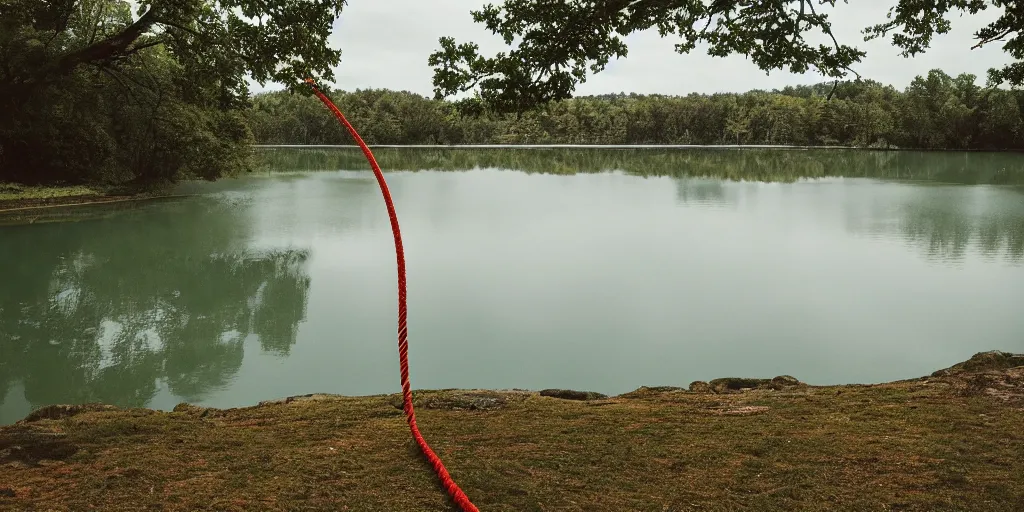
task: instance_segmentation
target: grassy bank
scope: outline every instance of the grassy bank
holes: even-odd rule
[[[52,186],[29,187],[21,185],[0,183],[0,226],[7,225],[28,224],[77,220],[108,215],[117,210],[135,207],[145,201],[180,198],[185,196],[171,194],[169,188],[165,187],[142,191],[102,187],[70,186],[66,187]],[[83,214],[78,207],[100,206],[107,205],[103,209]]]
[[[141,191],[118,188],[98,186],[27,186],[18,184],[0,183],[0,214],[42,209],[47,207],[119,202],[164,197],[169,193],[167,188],[157,188]]]
[[[8,209],[17,208],[102,200],[110,195],[110,191],[100,187],[76,186],[27,186],[18,184],[0,183],[0,211]]]
[[[482,510],[654,510],[1024,510],[1024,356],[987,352],[929,377],[886,384],[814,387],[786,378],[763,381],[734,379],[692,384],[691,389],[645,388],[617,397],[570,401],[529,392],[453,391],[418,392],[416,397],[420,427],[460,485]],[[313,396],[266,403],[250,408],[219,410],[180,405],[173,413],[99,406],[44,408],[18,424],[0,428],[0,509],[88,510],[451,510],[450,504],[411,441],[396,396],[358,397]]]

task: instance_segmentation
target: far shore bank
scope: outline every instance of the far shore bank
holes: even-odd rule
[[[100,187],[78,186],[28,186],[0,184],[0,214],[5,220],[10,221],[26,217],[25,222],[31,222],[35,214],[43,213],[50,209],[141,201],[181,197],[185,196],[168,193],[168,189],[159,189],[150,191],[136,192]]]
[[[630,174],[688,176],[737,180],[790,182],[797,179],[830,176],[905,179],[966,184],[1020,185],[1020,162],[1011,156],[998,156],[1015,150],[919,150],[911,148],[881,148],[842,146],[779,145],[540,144],[488,144],[432,145],[370,144],[371,148],[381,150],[385,170],[470,170],[477,166],[512,168],[529,173],[569,174],[621,170]],[[9,217],[25,215],[30,222],[35,211],[176,197],[176,184],[147,190],[101,185],[28,185],[0,182],[0,215],[5,223],[15,222]],[[815,150],[834,151],[831,155],[854,155],[843,151],[872,152],[991,153],[977,170],[958,157],[928,164],[926,155],[912,155],[905,157],[921,168],[907,168],[908,161],[890,162],[883,167],[872,158],[846,170],[843,162],[818,162]],[[262,173],[271,169],[313,170],[309,163],[290,161],[284,156],[293,153],[273,150],[294,150],[295,159],[308,154],[301,150],[358,150],[358,146],[343,144],[257,144],[252,146],[253,153],[262,155],[250,172]],[[755,159],[734,167],[728,160],[728,154],[740,155],[745,150],[777,151],[773,155],[803,158],[800,162]],[[362,155],[355,161],[343,159],[349,152],[320,151],[318,165],[329,165],[331,169],[362,169]],[[723,157],[724,161],[659,160],[664,155],[691,156],[699,155]],[[549,154],[571,156],[565,161],[545,160]],[[517,157],[535,155],[536,160],[523,161]],[[634,156],[651,158],[631,161]],[[604,160],[596,157],[622,157]]]
[[[725,378],[678,387],[645,387],[614,397],[568,390],[522,391],[450,390],[414,392],[419,427],[459,484],[481,510],[921,510],[1020,511],[1024,503],[1024,355],[986,351],[956,365],[924,377],[873,385],[809,386],[788,375],[769,379]],[[454,510],[410,439],[398,395],[359,397],[310,395],[263,402],[257,406],[223,410],[180,404],[172,412],[119,408],[102,404],[43,407],[16,424],[0,428],[0,509],[98,510]]]

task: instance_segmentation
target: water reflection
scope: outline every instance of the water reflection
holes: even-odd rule
[[[853,231],[886,238],[899,238],[918,250],[927,258],[934,261],[959,262],[973,252],[990,259],[996,259],[1019,264],[1024,258],[1024,195],[1012,189],[947,186],[920,186],[914,185],[887,189],[874,187],[869,210],[850,214],[850,217],[864,216],[870,219],[867,223],[854,227]]]
[[[127,406],[145,406],[162,386],[183,400],[196,401],[229,382],[242,365],[244,344],[250,339],[269,353],[287,355],[296,340],[298,324],[305,318],[310,279],[306,270],[307,251],[290,249],[252,250],[247,247],[249,232],[243,209],[228,201],[192,201],[101,220],[3,228],[0,256],[4,285],[0,287],[0,398],[16,383],[22,384],[25,399],[33,405],[98,401]],[[175,209],[204,209],[201,223],[173,223]]]
[[[999,217],[993,216],[984,219],[978,230],[978,237],[983,254],[991,258],[997,257],[1002,251],[1009,259],[1020,261],[1024,258],[1024,217]]]
[[[726,195],[726,188],[724,182],[717,180],[709,180],[686,178],[678,178],[673,181],[675,181],[677,202],[681,204],[692,204],[706,206],[721,206],[727,204]]]
[[[787,211],[800,212],[792,215],[807,217],[826,227],[831,223],[830,210],[841,210],[842,221],[848,231],[877,239],[902,241],[926,259],[937,262],[959,263],[974,253],[988,259],[1017,264],[1024,262],[1024,194],[1008,188],[975,189],[970,187],[905,185],[864,181],[854,184],[822,181],[785,185],[781,188],[753,183],[740,183],[678,177],[675,181],[677,203],[683,206],[702,209],[740,206],[752,215],[768,215],[783,226],[789,221]]]
[[[374,151],[384,170],[421,171],[425,170],[464,171],[480,168],[512,169],[528,173],[569,174],[620,171],[633,175],[650,176],[701,177],[740,181],[791,182],[803,179],[829,177],[865,177],[892,180],[911,180],[963,184],[1024,185],[1024,158],[1012,153],[968,153],[954,154],[937,152],[837,150],[723,149],[685,149],[681,150],[635,149],[598,150],[590,149],[407,149],[381,148]],[[343,148],[259,149],[259,155],[269,170],[312,171],[368,168],[365,159],[358,150]]]
[[[736,182],[828,183],[838,178],[873,178],[887,181],[932,184],[901,188],[906,193],[894,195],[891,188],[872,189],[869,193],[878,195],[868,200],[851,201],[838,197],[832,199],[849,209],[868,210],[848,213],[854,224],[869,222],[870,226],[851,226],[854,231],[904,239],[931,260],[961,261],[969,247],[976,246],[986,256],[1019,263],[1024,257],[1024,158],[1012,153],[967,153],[757,149],[735,150],[707,149],[665,150],[515,149],[503,150],[382,148],[375,151],[383,167],[389,170],[419,171],[424,170],[461,171],[485,168],[558,175],[618,171],[642,177],[673,176],[678,204],[715,208],[735,203],[757,191]],[[345,148],[260,149],[261,158],[274,170],[307,171],[366,168],[365,159],[359,151]],[[944,184],[997,185],[978,196],[978,189],[940,186]]]

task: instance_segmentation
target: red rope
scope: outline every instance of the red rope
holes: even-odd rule
[[[395,242],[398,276],[398,343],[400,362],[401,382],[405,414],[412,435],[428,462],[432,465],[442,484],[455,503],[465,512],[479,512],[451,477],[440,459],[428,445],[418,429],[412,399],[409,375],[406,288],[406,272],[403,246],[396,211],[383,174],[372,153],[355,129],[328,97],[319,90],[312,79],[306,79],[308,83],[319,98],[345,127],[362,150],[373,171],[385,201]]]

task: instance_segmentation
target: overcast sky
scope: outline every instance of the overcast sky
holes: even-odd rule
[[[335,24],[331,44],[343,50],[342,61],[336,71],[336,88],[347,90],[362,88],[386,88],[432,95],[432,71],[426,62],[429,54],[437,49],[439,36],[452,36],[458,42],[475,41],[487,57],[505,48],[501,40],[473,22],[469,11],[482,7],[488,0],[352,0]],[[768,75],[742,56],[716,58],[706,55],[706,48],[699,47],[685,56],[673,51],[674,40],[650,31],[628,36],[629,56],[610,63],[605,71],[591,77],[577,89],[577,95],[623,92],[675,94],[726,92],[779,88],[788,85],[817,83],[822,79],[811,72],[801,75],[775,70]],[[952,18],[952,32],[934,39],[928,53],[910,59],[902,57],[887,41],[864,42],[861,29],[884,20],[890,1],[872,0],[852,0],[850,4],[839,3],[830,15],[834,32],[840,43],[853,45],[867,51],[867,56],[855,69],[864,77],[903,88],[917,75],[925,74],[931,69],[939,67],[951,75],[967,72],[977,75],[982,83],[987,69],[1010,62],[998,43],[971,51],[974,31],[997,17],[996,8],[980,15]],[[253,91],[263,89],[256,83]],[[279,88],[269,83],[267,89]]]

